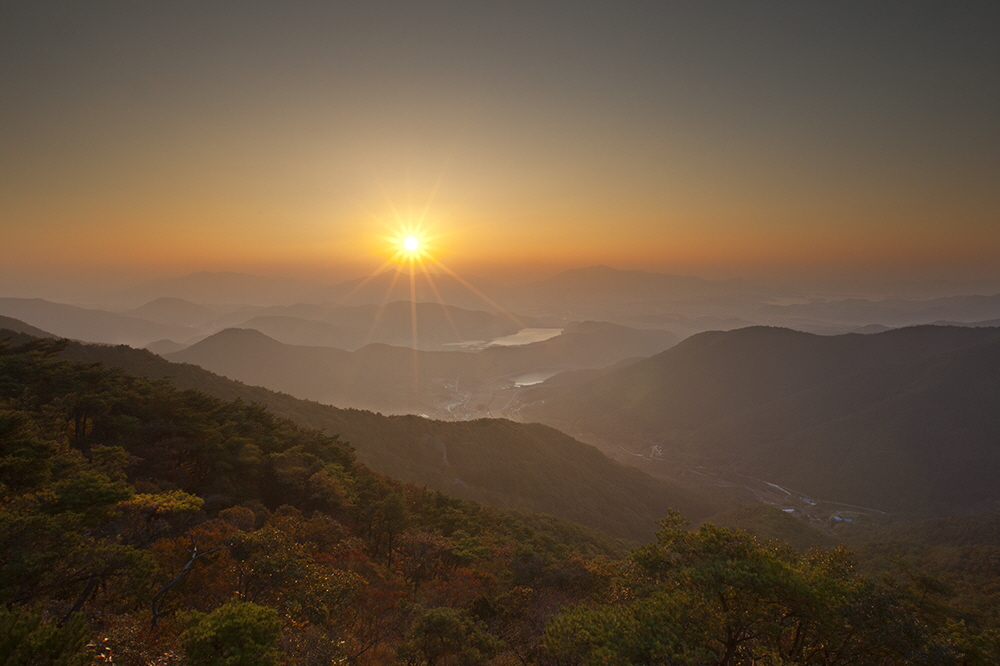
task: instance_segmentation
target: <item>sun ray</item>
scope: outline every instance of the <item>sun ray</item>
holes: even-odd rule
[[[422,264],[422,267],[429,287],[434,295],[437,302],[441,307],[443,313],[451,329],[455,336],[456,341],[462,341],[462,337],[448,307],[440,293],[433,279],[430,271]]]
[[[476,288],[465,280],[457,273],[449,268],[439,260],[433,260],[435,266],[439,267],[456,280],[471,292],[478,297],[519,326],[523,328],[525,327],[524,323],[507,310]]]
[[[375,310],[371,327],[366,337],[369,343],[374,340],[375,332],[381,319],[385,309],[389,302],[393,290],[400,277],[400,271],[395,271],[385,292],[380,303]]]
[[[409,286],[410,290],[411,329],[412,339],[412,347],[416,350],[418,346],[417,329],[416,292],[416,284],[415,263],[411,258],[410,265],[410,282]]]
[[[423,258],[418,258],[417,262],[428,287],[434,296],[437,303],[441,306],[442,312],[448,322],[451,329],[455,336],[456,341],[461,341],[462,337],[460,332],[434,280],[432,272],[428,268]],[[434,257],[429,257],[428,260],[434,264]]]
[[[442,233],[436,227],[438,223],[431,219],[432,196],[422,210],[410,210],[408,216],[386,196],[393,218],[398,221],[382,236],[387,250],[379,267],[370,275],[353,287],[340,303],[345,303],[378,278],[385,289],[375,313],[367,339],[374,341],[381,321],[385,321],[386,307],[394,296],[409,301],[409,335],[400,331],[409,340],[411,367],[411,410],[423,409],[421,375],[423,362],[420,348],[422,331],[418,299],[437,302],[456,340],[464,340],[446,298],[442,280],[454,280],[456,286],[467,291],[491,310],[507,318],[519,328],[526,327],[521,320],[444,263],[440,258]],[[364,302],[379,302],[378,294],[371,293],[360,300]],[[435,186],[435,195],[440,185],[439,181]],[[386,275],[386,269],[391,271],[392,275]]]
[[[433,278],[433,274],[428,267],[428,264],[448,275],[484,303],[520,327],[524,328],[524,323],[509,311],[475,287],[442,262],[436,254],[434,244],[437,234],[431,233],[426,217],[430,211],[428,207],[417,220],[401,224],[386,239],[394,252],[383,266],[394,264],[409,273],[411,281],[410,301],[415,303],[416,297],[415,282],[417,278],[417,270],[422,273],[434,297],[447,314],[447,305]],[[461,336],[452,317],[448,314],[449,324],[459,339]],[[414,313],[412,325],[416,326],[416,317]],[[413,343],[416,348],[419,339],[415,338]]]
[[[365,342],[362,347],[373,342],[375,338],[375,334],[393,289],[398,281],[400,275],[399,271],[395,271],[388,287],[382,298],[381,304],[377,305],[374,311],[371,325],[365,337]],[[377,270],[350,293],[356,293],[362,286],[370,281],[383,271],[380,270],[391,263],[387,262]],[[352,381],[356,378],[356,374],[359,370],[359,366],[355,365],[352,371]]]
[[[410,224],[402,227],[392,236],[387,239],[396,250],[389,261],[401,265],[407,265],[412,261],[432,258],[434,237],[423,224]]]
[[[411,357],[412,361],[412,377],[413,381],[412,388],[414,405],[419,404],[420,391],[419,376],[420,371],[419,364],[418,337],[418,328],[416,302],[415,267],[415,257],[411,256],[409,264],[410,272],[410,311],[411,325],[412,347]]]

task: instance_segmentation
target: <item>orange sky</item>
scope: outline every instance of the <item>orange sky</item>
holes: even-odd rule
[[[909,3],[906,11],[851,2],[834,5],[686,3],[539,3],[487,6],[367,4],[329,7],[259,3],[205,5],[179,2],[167,6],[52,4],[0,8],[0,177],[1,277],[7,285],[50,279],[126,281],[203,270],[231,270],[335,280],[367,273],[390,253],[383,238],[399,225],[421,222],[437,234],[437,257],[467,273],[542,272],[597,263],[708,276],[864,273],[919,277],[1000,277],[1000,56],[998,11],[989,5]]]

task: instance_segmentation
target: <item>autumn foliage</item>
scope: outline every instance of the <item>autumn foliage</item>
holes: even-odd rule
[[[657,540],[628,554],[627,544],[550,517],[505,511],[387,479],[358,464],[349,445],[328,434],[302,429],[254,404],[225,401],[92,365],[56,360],[60,342],[39,341],[0,347],[0,562],[0,653],[15,655],[38,643],[53,651],[52,663],[265,665],[394,664],[851,664],[986,663],[993,656],[988,629],[928,614],[906,587],[879,583],[854,573],[849,555],[840,550],[803,553],[735,531],[707,526],[689,532],[675,515],[664,521]],[[0,664],[30,663],[0,657]]]

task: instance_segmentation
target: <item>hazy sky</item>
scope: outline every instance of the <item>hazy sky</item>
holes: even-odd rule
[[[390,253],[386,240],[400,225],[422,223],[434,236],[434,251],[445,263],[468,273],[493,273],[504,268],[557,269],[598,263],[712,277],[766,273],[881,273],[911,277],[1000,277],[1000,2],[782,2],[102,2],[2,2],[0,11],[0,275],[8,284],[45,277],[130,279],[217,269],[337,280],[373,269]]]

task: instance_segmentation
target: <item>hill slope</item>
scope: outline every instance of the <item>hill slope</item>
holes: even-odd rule
[[[1000,410],[1000,329],[923,326],[867,335],[822,336],[764,327],[699,334],[661,354],[573,386],[541,387],[529,393],[537,406],[526,414],[547,422],[589,432],[639,451],[658,445],[666,458],[756,476],[823,499],[895,511],[950,513],[989,509],[1000,496],[994,481],[1000,469]]]
[[[676,512],[664,520],[656,541],[634,551],[626,564],[622,542],[554,517],[497,509],[383,477],[357,462],[353,449],[335,437],[301,428],[255,404],[223,400],[90,364],[57,359],[67,342],[23,337],[25,345],[0,344],[0,435],[0,622],[8,633],[4,654],[17,663],[89,663],[99,661],[127,663],[197,663],[226,654],[251,655],[256,663],[331,664],[439,663],[443,650],[454,663],[607,663],[683,661],[697,664],[735,630],[745,633],[739,653],[755,663],[786,650],[788,633],[803,630],[787,663],[803,663],[835,643],[844,663],[997,664],[995,602],[980,592],[995,576],[995,551],[957,553],[956,561],[976,563],[955,601],[941,596],[948,583],[924,567],[891,585],[855,576],[845,552],[797,554],[780,543],[762,543],[746,533],[707,525],[689,533]]]
[[[160,297],[137,308],[128,311],[126,315],[166,325],[199,328],[218,318],[219,314],[210,308],[180,298]]]
[[[470,341],[488,340],[515,333],[525,326],[537,326],[535,320],[427,302],[394,301],[383,305],[298,304],[235,312],[220,320],[224,325],[256,329],[284,343],[311,346],[330,346],[353,351],[372,342],[404,346],[413,346],[426,350],[447,350],[446,345]],[[414,333],[418,335],[414,346]]]
[[[474,499],[505,507],[536,511],[565,517],[613,535],[637,540],[647,538],[670,507],[678,509],[694,522],[724,508],[717,501],[655,479],[636,470],[611,461],[598,451],[546,426],[518,424],[498,419],[459,423],[435,421],[412,416],[388,417],[370,412],[334,408],[226,379],[192,365],[171,363],[147,351],[129,348],[70,343],[62,354],[65,359],[102,363],[139,376],[170,380],[177,388],[199,390],[224,399],[259,403],[303,426],[339,435],[354,446],[359,460],[379,472],[466,499]]]
[[[188,339],[198,331],[180,326],[169,326],[146,320],[95,309],[90,309],[52,302],[36,298],[0,298],[0,314],[17,319],[62,337],[94,342],[141,346],[163,338]]]
[[[20,320],[4,316],[0,316],[0,329],[12,332],[21,333],[40,338],[54,338],[56,336],[41,329],[31,326]]]
[[[784,541],[800,551],[806,551],[811,548],[822,547],[827,548],[834,547],[837,542],[835,538],[813,526],[775,507],[764,504],[750,504],[734,508],[707,518],[704,522],[734,529],[742,529],[759,538]]]
[[[469,405],[472,390],[492,397],[495,388],[511,385],[519,374],[542,371],[550,375],[562,370],[601,367],[634,355],[652,354],[673,345],[677,337],[666,331],[644,331],[606,323],[586,322],[569,326],[563,334],[542,342],[510,347],[490,347],[477,352],[434,352],[372,343],[353,352],[327,347],[311,347],[283,344],[253,329],[227,329],[178,352],[164,354],[170,360],[195,364],[231,378],[329,404],[394,413],[448,414],[453,417],[476,416],[468,410],[449,414],[450,405]]]

